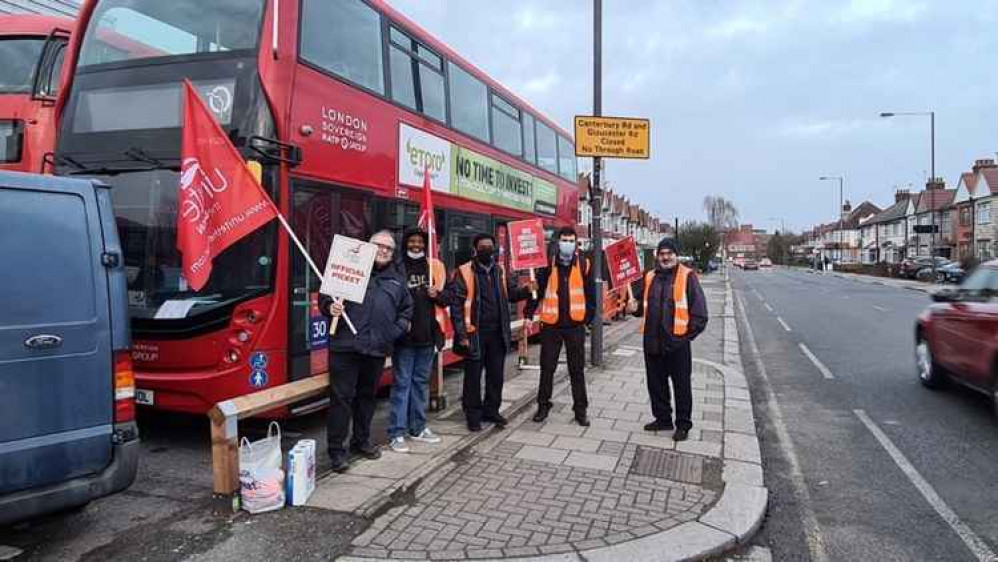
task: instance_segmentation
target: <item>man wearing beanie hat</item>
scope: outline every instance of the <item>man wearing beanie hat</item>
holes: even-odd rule
[[[691,342],[705,329],[708,319],[706,300],[696,275],[691,269],[679,263],[679,244],[674,238],[663,238],[658,244],[654,268],[631,286],[636,297],[627,304],[627,310],[641,319],[640,331],[643,335],[647,383],[654,421],[643,426],[646,431],[665,431],[675,429],[673,440],[685,441],[692,426],[692,396],[691,381],[692,361]],[[674,426],[669,384],[670,378],[675,399],[675,422]]]

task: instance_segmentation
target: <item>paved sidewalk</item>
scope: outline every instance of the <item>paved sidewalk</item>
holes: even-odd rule
[[[463,447],[449,453],[417,444],[410,455],[386,452],[384,461],[368,463],[322,481],[310,506],[354,511],[374,519],[370,527],[353,540],[350,561],[377,558],[421,560],[538,557],[562,560],[681,560],[719,553],[747,540],[762,522],[767,501],[749,392],[741,370],[730,286],[718,275],[703,280],[713,317],[706,331],[694,345],[694,427],[689,441],[675,444],[669,432],[644,432],[642,425],[651,420],[636,319],[621,324],[627,335],[607,353],[605,369],[588,371],[591,428],[572,424],[571,395],[566,381],[556,384],[553,413],[543,425],[531,422],[536,375],[531,373],[508,385],[514,395],[524,395],[507,430],[492,432],[472,447]],[[364,490],[372,478],[396,481],[405,473],[415,484],[378,501]],[[433,423],[440,433],[456,431],[462,420]],[[445,457],[446,464],[426,469],[428,459]]]
[[[937,289],[939,285],[913,280],[882,277],[863,274],[836,272],[827,273],[841,278],[869,284],[873,284],[911,290],[926,293],[930,293]]]
[[[322,445],[319,452],[319,464],[325,475],[320,474],[316,489],[307,505],[315,508],[348,512],[367,517],[374,517],[399,496],[404,496],[426,479],[438,474],[451,457],[489,437],[493,425],[484,423],[485,431],[473,433],[468,430],[460,406],[460,373],[449,375],[447,382],[449,408],[442,412],[428,413],[428,426],[443,439],[439,444],[428,444],[407,440],[411,453],[399,454],[382,447],[383,457],[375,461],[355,460],[347,473],[336,475],[330,471],[328,459]],[[532,345],[528,351],[528,363],[536,367],[521,370],[517,365],[517,355],[515,351],[507,357],[503,401],[500,409],[504,416],[513,416],[531,402],[536,392],[539,345]],[[630,328],[626,323],[605,326],[606,341],[614,342],[625,336]],[[556,382],[567,376],[566,368],[561,365],[555,375]],[[373,435],[376,442],[388,439],[382,434]],[[388,408],[386,404],[379,404],[380,408]],[[373,431],[382,431],[378,426]]]

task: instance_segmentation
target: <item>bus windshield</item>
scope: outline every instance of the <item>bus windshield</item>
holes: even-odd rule
[[[45,38],[7,37],[9,38],[0,38],[0,94],[22,94],[31,92],[33,83],[35,70],[45,44]]]
[[[160,57],[179,56],[252,49],[256,46],[261,24],[264,0],[213,0],[209,2],[197,2],[189,0],[103,0],[99,4],[87,28],[80,54],[79,66],[84,67],[108,63]]]
[[[176,247],[176,216],[179,173],[168,168],[120,173],[100,179],[113,186],[112,197],[117,224],[124,252],[131,317],[142,319],[173,319],[191,317],[244,298],[259,295],[269,290],[273,276],[276,235],[274,224],[270,224],[245,237],[216,258],[208,284],[196,293],[191,291],[182,275],[181,257]]]

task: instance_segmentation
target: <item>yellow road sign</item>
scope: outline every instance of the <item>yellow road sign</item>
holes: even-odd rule
[[[609,117],[575,116],[575,139],[576,155],[582,157],[598,157],[648,159],[650,155],[650,120],[644,119]]]

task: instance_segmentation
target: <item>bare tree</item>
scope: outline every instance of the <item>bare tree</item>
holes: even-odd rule
[[[736,228],[738,225],[739,213],[732,201],[720,196],[706,196],[703,202],[703,206],[707,216],[708,222],[716,231],[721,232]]]

